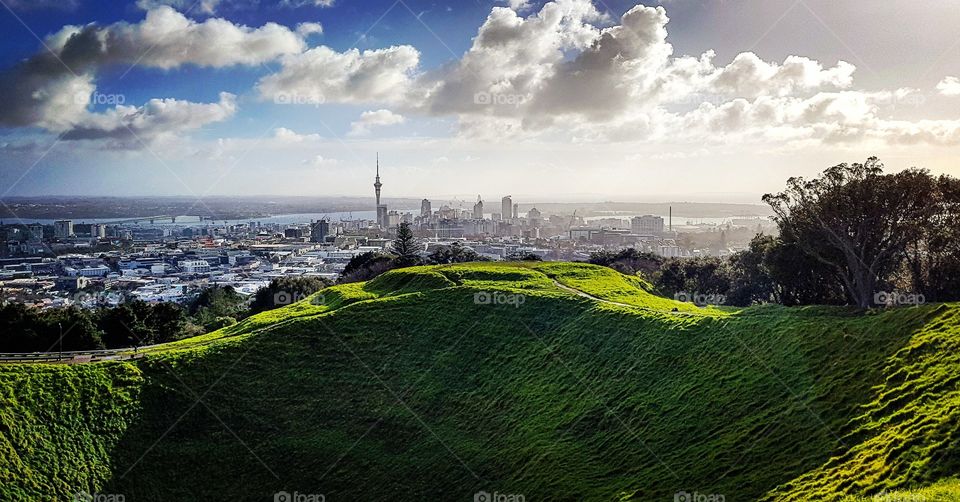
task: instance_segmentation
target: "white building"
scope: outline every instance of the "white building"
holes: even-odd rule
[[[91,238],[96,239],[106,239],[106,225],[100,224],[91,224],[90,228],[91,230]]]
[[[189,260],[187,261],[180,261],[178,264],[179,268],[185,273],[192,274],[202,274],[211,272],[211,268],[208,262],[204,260]]]
[[[640,235],[659,235],[663,233],[664,227],[664,220],[661,216],[646,215],[638,216],[631,219],[631,232]]]
[[[78,269],[71,267],[66,267],[65,271],[68,276],[74,277],[78,276],[83,277],[103,277],[110,273],[111,271],[109,267],[102,265],[99,266],[85,267]]]
[[[75,235],[74,232],[73,222],[70,220],[59,220],[54,222],[54,229],[55,237],[59,239],[64,239],[72,237]]]

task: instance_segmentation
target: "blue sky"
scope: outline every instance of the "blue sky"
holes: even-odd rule
[[[919,166],[955,174],[960,132],[960,8],[950,0],[872,2],[809,0],[673,0],[661,2],[558,0],[548,2],[373,0],[284,0],[141,0],[137,2],[0,0],[0,90],[7,100],[0,108],[0,194],[249,194],[354,195],[367,193],[372,157],[380,151],[391,196],[465,196],[481,190],[493,198],[505,193],[544,198],[755,200],[759,194],[780,188],[788,175],[810,175],[830,165],[880,154],[891,169]]]

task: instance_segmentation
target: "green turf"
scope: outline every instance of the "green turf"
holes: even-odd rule
[[[920,489],[912,490],[897,490],[881,492],[868,497],[864,496],[851,496],[843,499],[843,502],[938,502],[955,501],[960,500],[960,480],[956,479],[946,479]]]
[[[0,373],[0,500],[63,500],[80,491],[124,494],[127,500],[272,500],[275,492],[324,493],[328,500],[472,500],[476,491],[523,494],[527,500],[673,500],[676,493],[723,494],[726,500],[842,500],[905,489],[956,494],[956,481],[925,488],[960,471],[960,307],[953,304],[864,312],[844,308],[763,306],[744,309],[704,309],[651,295],[647,283],[603,268],[580,264],[536,263],[510,264],[483,263],[395,270],[367,283],[333,286],[293,305],[261,314],[217,332],[154,349],[143,360],[68,366],[3,365]],[[581,296],[570,287],[611,303]]]

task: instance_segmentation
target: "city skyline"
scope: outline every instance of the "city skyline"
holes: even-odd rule
[[[266,2],[154,0],[104,7],[96,2],[6,2],[0,20],[6,34],[0,65],[0,90],[6,95],[0,113],[0,191],[4,195],[367,195],[369,159],[377,152],[389,152],[393,194],[399,197],[513,193],[531,200],[674,200],[754,202],[793,175],[810,176],[831,165],[879,155],[891,171],[914,166],[957,175],[953,162],[960,144],[960,62],[955,31],[960,13],[944,0],[917,5],[897,0],[867,11],[855,2],[789,1],[728,3],[712,0],[658,2],[565,0],[460,3],[405,1]]]

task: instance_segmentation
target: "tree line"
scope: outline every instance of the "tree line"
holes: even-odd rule
[[[883,164],[873,156],[865,162],[832,166],[813,179],[790,178],[784,191],[762,197],[772,207],[779,236],[757,235],[747,249],[726,258],[665,259],[633,250],[595,253],[589,261],[633,274],[640,273],[653,282],[658,291],[668,296],[683,292],[724,295],[728,304],[744,306],[757,303],[853,305],[862,308],[887,304],[895,291],[903,296],[937,302],[960,300],[960,180],[946,175],[934,176],[922,169],[909,169],[893,174],[883,174]]]
[[[149,303],[137,300],[123,303],[115,307],[92,309],[73,307],[40,310],[17,303],[0,304],[0,352],[33,352],[70,351],[126,348],[170,342],[210,332],[233,324],[251,315],[285,305],[296,299],[303,298],[329,285],[329,281],[312,277],[276,278],[266,287],[261,289],[251,298],[245,297],[229,286],[205,288],[196,298],[184,305],[169,302]]]

